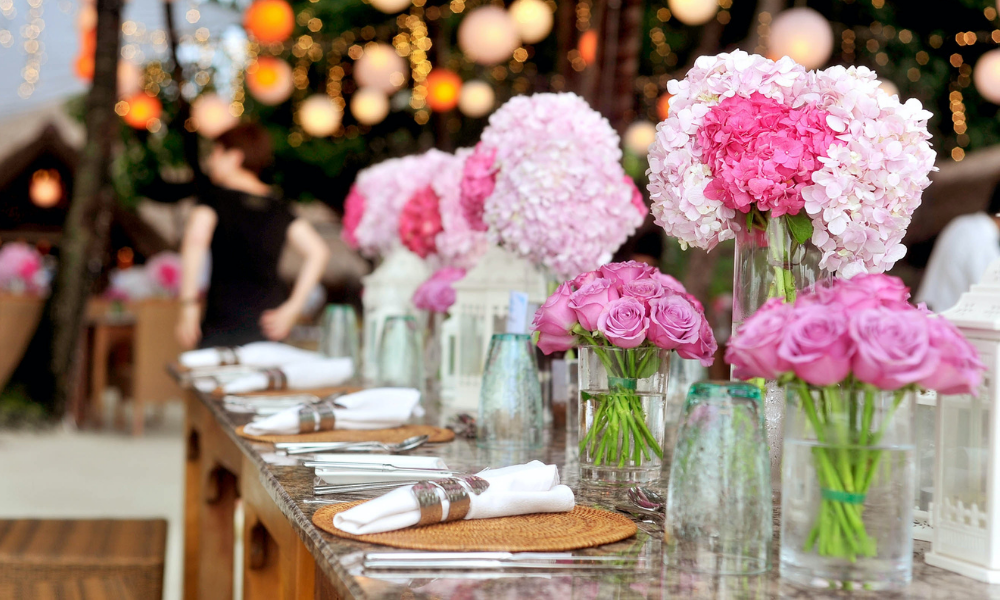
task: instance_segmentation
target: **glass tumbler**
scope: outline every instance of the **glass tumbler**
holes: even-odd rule
[[[770,549],[773,536],[773,518],[769,460],[760,388],[743,382],[699,382],[690,388],[681,417],[681,423],[673,455],[666,510],[665,561],[671,568],[724,575],[750,575],[766,572],[770,565]]]
[[[492,335],[481,385],[477,429],[477,443],[481,448],[511,450],[537,449],[542,446],[544,421],[541,389],[534,347],[528,334],[501,333]]]
[[[421,331],[414,316],[408,315],[387,316],[383,329],[377,354],[378,375],[375,384],[382,387],[405,387],[423,390],[424,379],[423,346]]]
[[[352,358],[357,366],[360,356],[360,342],[357,317],[353,306],[342,304],[331,304],[326,306],[321,321],[319,348],[320,353],[330,358],[347,357]]]

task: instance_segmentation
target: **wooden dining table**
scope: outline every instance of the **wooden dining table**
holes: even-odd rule
[[[184,559],[184,599],[213,600],[233,598],[234,568],[234,513],[238,498],[243,504],[243,596],[246,600],[483,598],[488,599],[560,599],[771,598],[843,599],[844,592],[794,586],[778,577],[778,515],[776,510],[772,569],[766,574],[751,576],[720,576],[676,571],[663,565],[663,526],[657,521],[634,516],[639,532],[628,540],[576,552],[591,555],[617,555],[636,558],[636,567],[627,571],[521,572],[432,572],[403,574],[366,572],[361,565],[364,553],[393,549],[337,537],[318,529],[310,519],[322,505],[308,502],[323,499],[356,500],[359,496],[317,496],[313,494],[314,472],[290,457],[277,455],[272,444],[255,442],[239,436],[235,429],[251,420],[248,415],[226,412],[219,397],[185,388],[187,451]],[[612,510],[624,500],[622,490],[580,485],[575,455],[564,431],[549,431],[542,449],[525,452],[496,452],[478,448],[472,440],[459,437],[449,443],[424,445],[412,454],[441,457],[450,468],[470,472],[538,459],[559,466],[563,481],[574,490],[578,504]],[[914,542],[913,584],[891,598],[926,600],[1000,598],[999,589],[923,563],[929,543]],[[430,424],[440,424],[441,411],[428,402]]]

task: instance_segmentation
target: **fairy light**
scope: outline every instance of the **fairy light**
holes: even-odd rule
[[[854,62],[856,45],[855,46],[856,35],[854,31],[850,29],[845,29],[842,33],[842,42],[841,44],[842,58],[845,63],[850,63]]]
[[[729,10],[732,6],[732,0],[719,0],[718,2],[720,9],[716,15],[716,20],[720,23],[725,25],[729,23],[731,19],[731,15]]]
[[[18,88],[18,95],[25,99],[31,96],[39,79],[44,46],[38,38],[45,27],[43,16],[42,0],[28,0],[28,22],[21,27],[22,43],[26,57],[25,64],[21,72],[23,81]],[[13,5],[10,10],[13,14]]]
[[[426,24],[421,18],[423,9],[415,5],[411,10],[411,14],[405,18],[405,25],[408,33],[407,50],[401,51],[397,45],[397,53],[409,59],[411,67],[411,76],[414,84],[410,99],[410,106],[417,111],[413,117],[418,124],[425,124],[429,119],[429,113],[427,109],[427,90],[426,79],[431,70],[432,66],[427,57],[427,52],[432,46]],[[452,12],[462,12],[457,10],[453,1],[451,8]],[[464,2],[461,9],[464,10]]]
[[[756,30],[758,35],[758,44],[755,48],[754,52],[758,54],[764,54],[767,50],[770,33],[770,26],[772,19],[770,12],[765,11],[761,11],[758,16],[758,25]]]

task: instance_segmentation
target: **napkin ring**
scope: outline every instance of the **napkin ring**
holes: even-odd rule
[[[414,484],[411,490],[419,505],[420,514],[420,518],[416,526],[423,526],[442,522],[443,511],[441,499],[437,492],[439,488],[432,482],[427,481]]]
[[[470,501],[469,490],[463,485],[459,479],[453,478],[438,480],[434,482],[443,490],[449,502],[449,509],[447,517],[442,522],[447,522],[463,520],[469,511],[471,502]]]
[[[239,364],[239,358],[234,347],[215,347],[215,351],[218,353],[220,366],[227,366]]]
[[[266,390],[283,390],[287,388],[287,377],[281,369],[275,368],[265,369],[262,371],[267,378],[267,385]]]
[[[468,475],[457,479],[459,482],[464,485],[475,495],[480,495],[488,489],[490,485],[488,481],[476,475]]]
[[[321,404],[306,404],[301,406],[298,413],[299,419],[299,432],[304,433],[334,430],[335,426],[335,416],[333,408],[329,403],[323,403]]]

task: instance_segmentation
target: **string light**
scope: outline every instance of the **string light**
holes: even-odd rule
[[[28,16],[28,23],[21,28],[23,43],[23,49],[26,55],[25,64],[21,72],[23,81],[18,88],[18,94],[21,98],[25,99],[31,96],[39,79],[44,48],[44,44],[38,39],[45,25],[42,17],[43,13],[42,0],[28,0],[29,11]]]

